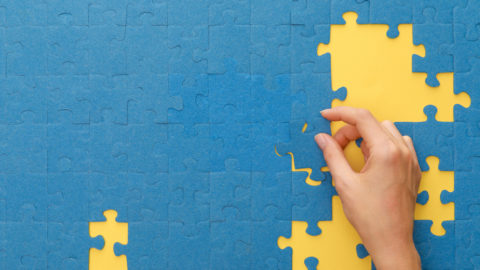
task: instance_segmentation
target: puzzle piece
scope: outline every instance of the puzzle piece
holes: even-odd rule
[[[420,0],[416,1],[413,1],[413,19],[414,27],[418,24],[423,24],[430,21],[436,24],[453,24],[454,14],[454,8],[459,5],[460,2],[465,0]],[[430,10],[427,12],[425,11]],[[434,15],[434,17],[431,16]]]
[[[210,264],[213,269],[226,269],[233,265],[239,269],[252,269],[251,263],[251,235],[253,230],[252,223],[249,219],[244,217],[244,214],[240,212],[249,209],[249,207],[246,208],[238,207],[238,205],[225,205],[222,210],[222,216],[224,220],[219,220],[213,217],[211,224],[211,240],[210,240],[212,248],[210,256]]]
[[[314,136],[320,132],[328,132],[330,127],[328,121],[322,118],[319,118],[308,124],[305,129],[305,121],[290,121],[290,141],[285,143],[281,143],[276,146],[277,153],[281,155],[285,155],[288,153],[292,153],[295,161],[295,168],[311,168],[312,171],[309,177],[314,180],[320,180],[324,179],[324,176],[320,169],[326,165],[322,152],[314,140]]]
[[[480,188],[475,184],[480,174],[480,157],[471,157],[470,159],[472,163],[472,170],[466,171],[455,171],[455,184],[454,191],[442,191],[440,198],[441,198],[442,203],[446,203],[455,202],[455,216],[456,222],[459,220],[466,220],[470,221],[473,217],[471,212],[473,208],[480,204],[480,199],[474,194],[478,194]]]
[[[360,238],[355,230],[344,215],[340,199],[338,196],[332,196],[332,221],[322,221],[318,222],[318,226],[322,229],[322,233],[317,236],[312,236],[306,233],[307,225],[305,222],[292,222],[292,233],[290,238],[286,238],[282,236],[278,238],[278,245],[282,250],[290,246],[293,250],[293,269],[304,269],[305,265],[304,262],[306,258],[313,257],[318,258],[318,264],[317,268],[322,269],[370,269],[371,265],[371,260],[369,256],[361,259],[356,254],[357,245],[360,244]]]
[[[370,23],[381,24],[389,24],[389,29],[387,33],[389,38],[395,38],[399,36],[399,32],[398,25],[404,23],[408,23],[412,21],[413,13],[413,1],[409,0],[405,1],[401,0],[383,1],[381,0],[370,0]]]
[[[441,24],[434,22],[435,9],[425,9],[424,12],[426,18],[427,18],[425,22],[421,24],[414,24],[413,29],[413,40],[415,45],[424,44],[426,49],[426,56],[422,58],[417,55],[413,55],[413,64],[412,68],[413,72],[427,72],[427,76],[426,83],[429,85],[435,87],[440,85],[436,77],[438,73],[445,72],[453,72],[454,64],[452,55],[440,53],[440,46],[447,44],[453,44],[453,24]]]
[[[128,269],[150,269],[159,268],[166,269],[168,266],[168,244],[169,230],[167,221],[151,221],[147,222],[128,222],[128,230],[129,236],[128,245],[124,245],[118,242],[114,244],[114,251],[116,255],[128,258],[127,259]]]
[[[90,237],[96,237],[102,234],[105,244],[102,250],[99,250],[94,248],[90,249],[89,256],[90,260],[89,269],[93,270],[96,269],[105,269],[109,268],[120,269],[127,269],[127,257],[123,255],[116,257],[114,251],[114,244],[119,243],[124,245],[128,244],[128,223],[120,223],[116,222],[117,212],[114,210],[107,210],[103,213],[107,221],[101,222],[90,222],[89,225]]]
[[[455,25],[461,24],[465,25],[467,30],[466,35],[467,40],[471,40],[471,41],[479,39],[479,30],[480,18],[477,16],[480,11],[480,4],[478,1],[470,0],[458,0],[456,1],[452,1],[458,4],[454,11],[454,19]]]
[[[477,225],[480,220],[480,205],[476,203],[469,205],[468,209],[463,209],[463,211],[468,213],[468,218],[463,220],[455,220],[455,264],[456,268],[468,268],[473,269],[478,267],[478,256],[480,233]],[[464,180],[468,181],[466,177],[459,180]],[[478,172],[476,172],[476,179],[478,179]],[[467,215],[462,215],[466,217]]]
[[[455,204],[452,202],[446,204],[442,204],[440,197],[443,190],[453,192],[454,188],[454,172],[440,171],[438,170],[439,160],[437,157],[431,156],[426,159],[431,170],[422,173],[422,179],[419,188],[419,192],[426,191],[428,192],[429,198],[425,205],[419,204],[416,205],[415,214],[415,220],[432,220],[431,233],[438,236],[445,235],[446,231],[442,226],[443,222],[453,220],[455,219]]]
[[[426,160],[428,156],[437,156],[440,160],[439,170],[444,171],[454,171],[454,152],[450,144],[444,144],[440,143],[440,137],[454,137],[454,122],[441,122],[436,120],[437,110],[434,106],[429,105],[424,108],[424,112],[428,119],[424,122],[412,123],[414,131],[413,140],[420,166],[423,172],[429,169]]]
[[[305,265],[308,269],[309,270],[316,270],[319,262],[318,263],[318,259],[314,257],[309,257],[305,259]]]
[[[87,251],[91,248],[101,250],[105,245],[104,240],[100,235],[94,238],[88,237],[89,233],[89,224],[83,220],[80,222],[73,222],[69,220],[59,220],[60,217],[56,217],[58,221],[48,221],[46,236],[48,250],[47,263],[53,267],[63,269],[85,269],[88,264],[89,259],[89,255]],[[80,250],[85,252],[77,252]]]
[[[343,17],[344,13],[349,11],[354,12],[359,15],[357,22],[363,24],[369,23],[370,13],[370,9],[369,11],[370,3],[368,0],[330,0],[331,4],[331,9],[330,24],[345,24]]]
[[[449,54],[453,56],[454,62],[454,67],[455,73],[459,73],[468,72],[471,70],[471,66],[469,65],[469,61],[473,58],[480,56],[480,40],[476,40],[472,41],[466,38],[467,33],[467,29],[465,25],[459,24],[455,24],[454,31],[454,44],[445,44],[440,46],[440,54]],[[458,91],[458,89],[455,90]]]
[[[315,33],[314,28],[315,25],[328,24],[330,21],[330,1],[315,1],[302,0],[298,1],[294,1],[293,7],[291,11],[291,24],[296,25],[305,25],[305,31],[303,34],[306,36],[311,36]]]
[[[308,224],[306,231],[309,235],[315,236],[321,233],[321,227],[317,226],[317,222],[325,220],[331,220],[333,215],[331,201],[331,197],[336,194],[336,192],[332,184],[332,179],[330,173],[324,173],[326,177],[321,183],[315,186],[306,183],[305,178],[305,173],[293,173],[292,188],[294,198],[292,210],[292,220],[297,221],[306,221]]]
[[[422,261],[422,269],[462,269],[465,267],[455,267],[456,254],[454,242],[457,237],[457,226],[456,228],[457,221],[446,221],[442,223],[446,233],[442,236],[439,236],[431,234],[432,221],[416,220],[414,222],[414,231],[413,236],[415,245],[418,251]]]
[[[280,250],[278,244],[277,245],[279,235],[290,235],[290,231],[292,227],[291,223],[291,219],[287,220],[279,219],[278,208],[273,204],[261,209],[263,212],[263,220],[252,222],[252,242],[251,255],[252,269],[292,269],[292,248],[284,248],[284,250]]]

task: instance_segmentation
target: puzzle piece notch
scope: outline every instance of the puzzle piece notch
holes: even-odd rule
[[[89,269],[93,270],[98,269],[106,269],[109,267],[121,270],[122,269],[127,270],[127,260],[126,256],[115,256],[114,249],[114,244],[117,243],[124,245],[128,245],[128,223],[122,223],[116,222],[117,212],[114,210],[107,210],[103,213],[107,221],[99,222],[90,222],[89,227],[90,237],[94,238],[100,235],[103,236],[104,242],[104,246],[102,250],[91,248],[89,253],[90,261],[90,265]]]
[[[308,269],[309,270],[317,270],[317,267],[319,262],[317,258],[313,257],[309,257],[305,259],[305,265]]]
[[[313,236],[320,235],[322,231],[317,224],[319,221],[332,219],[332,212],[331,197],[337,194],[332,182],[332,178],[330,174],[324,171],[326,177],[319,185],[313,186],[307,183],[305,179],[304,173],[293,173],[292,187],[294,198],[292,208],[292,220],[299,221],[306,221],[308,225],[306,232]]]
[[[417,204],[415,211],[415,220],[432,220],[431,233],[438,236],[445,235],[446,231],[442,226],[443,221],[450,221],[455,219],[455,204],[451,202],[447,204],[442,204],[441,197],[442,190],[453,192],[454,188],[454,171],[439,171],[438,168],[440,160],[434,156],[428,156],[427,160],[430,170],[422,173],[422,179],[419,188],[419,192],[427,191],[429,195],[429,199],[425,205]]]

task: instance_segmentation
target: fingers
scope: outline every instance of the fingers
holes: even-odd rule
[[[396,127],[391,121],[387,120],[384,121],[382,121],[381,125],[389,131],[393,136],[394,137],[399,140],[402,140],[403,143],[402,135],[401,134]]]
[[[353,141],[361,137],[359,132],[357,128],[354,126],[350,125],[346,125],[341,128],[337,131],[333,137],[335,139],[342,149],[346,147],[350,141]]]
[[[416,163],[418,163],[418,159],[415,148],[414,147],[413,142],[411,138],[412,137],[406,136],[402,136],[402,138],[405,143],[409,149],[413,154],[416,161]]]
[[[320,148],[322,149],[324,157],[331,173],[337,184],[343,184],[340,182],[350,178],[349,175],[351,175],[353,172],[345,157],[342,149],[338,143],[330,136],[324,133],[320,133],[315,136],[315,140]]]
[[[388,138],[380,124],[373,116],[368,110],[349,107],[334,107],[334,108],[325,110],[321,112],[322,116],[327,119],[331,121],[342,121],[356,127],[356,128],[363,139],[370,145],[378,143],[383,143]]]

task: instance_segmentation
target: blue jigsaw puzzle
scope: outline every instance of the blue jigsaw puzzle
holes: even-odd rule
[[[330,174],[320,169],[327,165],[313,138],[319,132],[330,132],[330,123],[320,116],[319,111],[330,107],[333,99],[344,100],[349,92],[346,88],[332,89],[330,54],[317,56],[317,44],[330,41],[330,24],[344,24],[342,13],[356,11],[359,24],[387,24],[389,38],[397,37],[399,24],[412,23],[414,44],[425,44],[426,57],[413,56],[412,71],[428,73],[426,84],[438,86],[437,73],[454,72],[455,94],[465,90],[473,101],[469,108],[454,106],[454,122],[435,121],[436,107],[425,106],[426,122],[395,123],[401,132],[413,138],[422,170],[429,170],[424,158],[431,155],[440,157],[439,170],[455,171],[455,192],[442,192],[442,203],[455,202],[455,220],[442,223],[447,233],[443,236],[431,235],[429,221],[415,221],[415,242],[425,269],[471,269],[479,266],[480,211],[480,74],[480,2],[476,0],[321,0],[237,1],[215,0],[68,1],[54,0],[32,1],[0,1],[0,269],[85,269],[89,264],[88,249],[104,247],[103,237],[89,238],[89,221],[104,221],[103,210],[116,209],[120,222],[129,222],[128,245],[114,244],[115,255],[127,255],[129,269],[292,269],[292,249],[278,249],[277,237],[291,235],[292,220],[307,222],[309,235],[321,234],[316,222],[331,219],[331,197],[336,194]],[[291,172],[291,157],[292,153],[296,168],[310,168],[317,187],[306,183],[307,172]],[[304,265],[310,269],[317,268],[318,258],[307,258]],[[418,195],[417,203],[424,204],[429,200],[428,192]],[[369,254],[360,244],[356,255],[362,258]]]

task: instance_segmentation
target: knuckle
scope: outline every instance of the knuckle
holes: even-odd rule
[[[372,116],[371,112],[368,110],[363,108],[359,108],[357,114],[358,112],[358,115],[362,118],[368,118]]]

